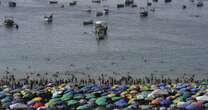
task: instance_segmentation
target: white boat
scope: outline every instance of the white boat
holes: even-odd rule
[[[108,26],[107,28],[107,23],[103,21],[96,21],[95,23],[95,27],[96,39],[99,40],[104,39],[107,34]]]
[[[15,23],[13,19],[14,18],[10,16],[6,16],[4,20],[4,25],[7,27],[12,27],[16,24]]]
[[[50,16],[44,16],[44,21],[48,23],[51,23],[53,20],[53,14],[50,14]]]
[[[139,12],[141,17],[147,17],[148,15],[148,11],[143,7],[140,8],[140,12]]]

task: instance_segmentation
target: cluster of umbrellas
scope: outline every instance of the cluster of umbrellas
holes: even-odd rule
[[[104,85],[90,84],[86,85],[76,84],[65,84],[57,85],[50,83],[44,86],[38,86],[32,89],[27,85],[20,88],[14,89],[5,85],[5,86],[0,87],[0,107],[3,108],[18,110],[19,109],[24,110],[94,110],[139,110],[137,109],[146,110],[150,110],[156,108],[163,110],[169,109],[170,110],[182,109],[183,110],[201,110],[208,109],[208,82],[203,82],[185,83],[171,84],[167,84],[163,83],[157,84],[151,84],[129,85],[112,85],[114,86]]]

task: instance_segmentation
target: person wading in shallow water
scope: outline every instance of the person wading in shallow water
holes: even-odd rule
[[[15,27],[18,31],[19,28],[19,25],[17,24],[16,23]]]

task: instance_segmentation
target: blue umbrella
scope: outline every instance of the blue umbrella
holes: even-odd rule
[[[12,97],[8,96],[7,96],[1,100],[2,103],[11,102],[12,101]]]
[[[196,105],[192,104],[189,105],[185,107],[186,109],[187,110],[200,110]]]
[[[120,99],[120,100],[115,102],[115,105],[119,107],[124,107],[128,105],[128,101],[124,99]]]

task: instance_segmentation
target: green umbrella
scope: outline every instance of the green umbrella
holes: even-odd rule
[[[94,110],[108,110],[104,107],[99,107]]]
[[[71,100],[73,98],[73,94],[69,93],[64,94],[61,98],[61,100],[66,101]]]
[[[74,95],[73,99],[78,100],[85,98],[84,97],[84,95],[82,94],[78,94]]]
[[[205,103],[204,106],[206,110],[208,107],[208,103]]]
[[[100,106],[105,105],[107,105],[108,104],[107,99],[107,97],[101,97],[96,100],[96,104]]]
[[[48,103],[46,104],[50,107],[54,107],[57,103],[58,102],[62,100],[59,98],[53,98],[55,99],[50,99]]]
[[[85,95],[87,100],[88,99],[96,98],[95,94],[91,93],[92,94],[87,94]]]
[[[87,104],[77,107],[77,110],[90,110],[91,108],[92,107],[88,104]]]
[[[117,101],[121,99],[121,98],[122,97],[116,96],[111,98],[113,102]]]
[[[73,100],[69,100],[67,103],[68,106],[74,106],[79,103],[77,102],[79,101]]]

